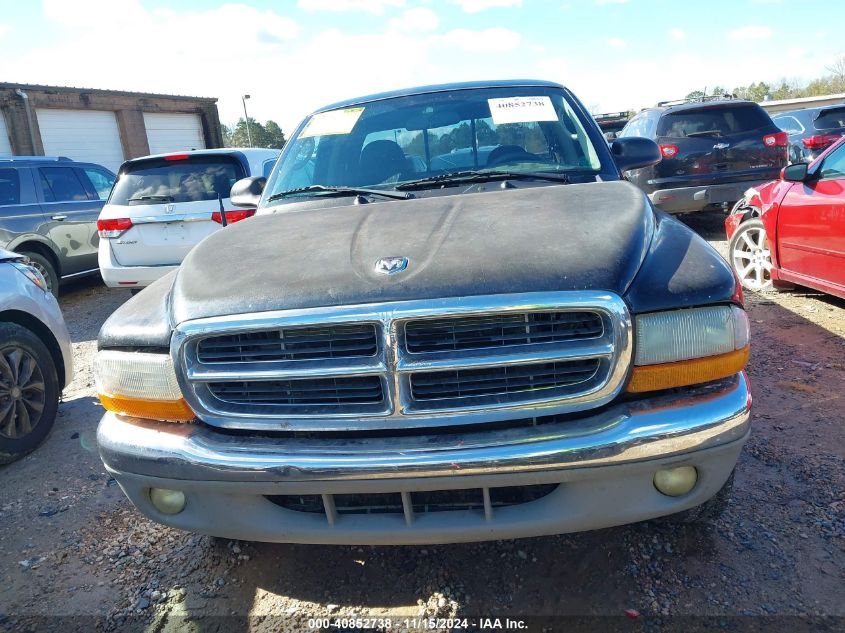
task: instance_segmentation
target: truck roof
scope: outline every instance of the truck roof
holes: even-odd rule
[[[559,84],[544,80],[522,79],[477,81],[436,84],[407,88],[368,95],[345,100],[324,106],[314,111],[314,113],[346,107],[350,107],[364,103],[399,97],[430,93],[487,88],[516,87],[529,87],[564,88]]]

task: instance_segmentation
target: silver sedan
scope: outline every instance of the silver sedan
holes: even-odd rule
[[[54,423],[62,389],[71,381],[73,373],[70,337],[56,299],[49,291],[45,279],[23,256],[0,249],[0,463],[6,463],[19,458],[37,448],[46,438]]]

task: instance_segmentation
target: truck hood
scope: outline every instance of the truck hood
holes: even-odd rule
[[[274,310],[488,294],[591,289],[624,294],[643,262],[654,231],[655,215],[644,194],[628,182],[607,182],[493,190],[487,192],[339,206],[334,208],[283,212],[242,221],[205,239],[186,257],[176,277],[171,296],[171,318],[174,323],[205,317]],[[375,264],[381,257],[407,257],[407,269],[391,276],[376,272]]]

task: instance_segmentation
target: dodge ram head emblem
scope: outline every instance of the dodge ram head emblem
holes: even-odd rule
[[[376,272],[385,275],[390,275],[398,273],[406,269],[408,264],[408,257],[393,256],[391,257],[384,257],[377,260],[374,267]]]

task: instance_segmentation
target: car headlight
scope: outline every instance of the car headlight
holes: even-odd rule
[[[644,392],[703,383],[736,374],[745,367],[749,354],[749,324],[746,312],[737,306],[715,306],[709,307],[650,313],[637,316],[635,324],[635,344],[634,369],[627,391],[632,392]]]
[[[46,292],[48,291],[47,282],[39,270],[32,266],[22,262],[11,262],[11,265],[19,271],[33,283]]]
[[[95,361],[95,383],[100,400],[107,410],[129,416],[170,421],[191,421],[196,417],[182,396],[171,357],[165,354],[105,350],[97,353]]]

